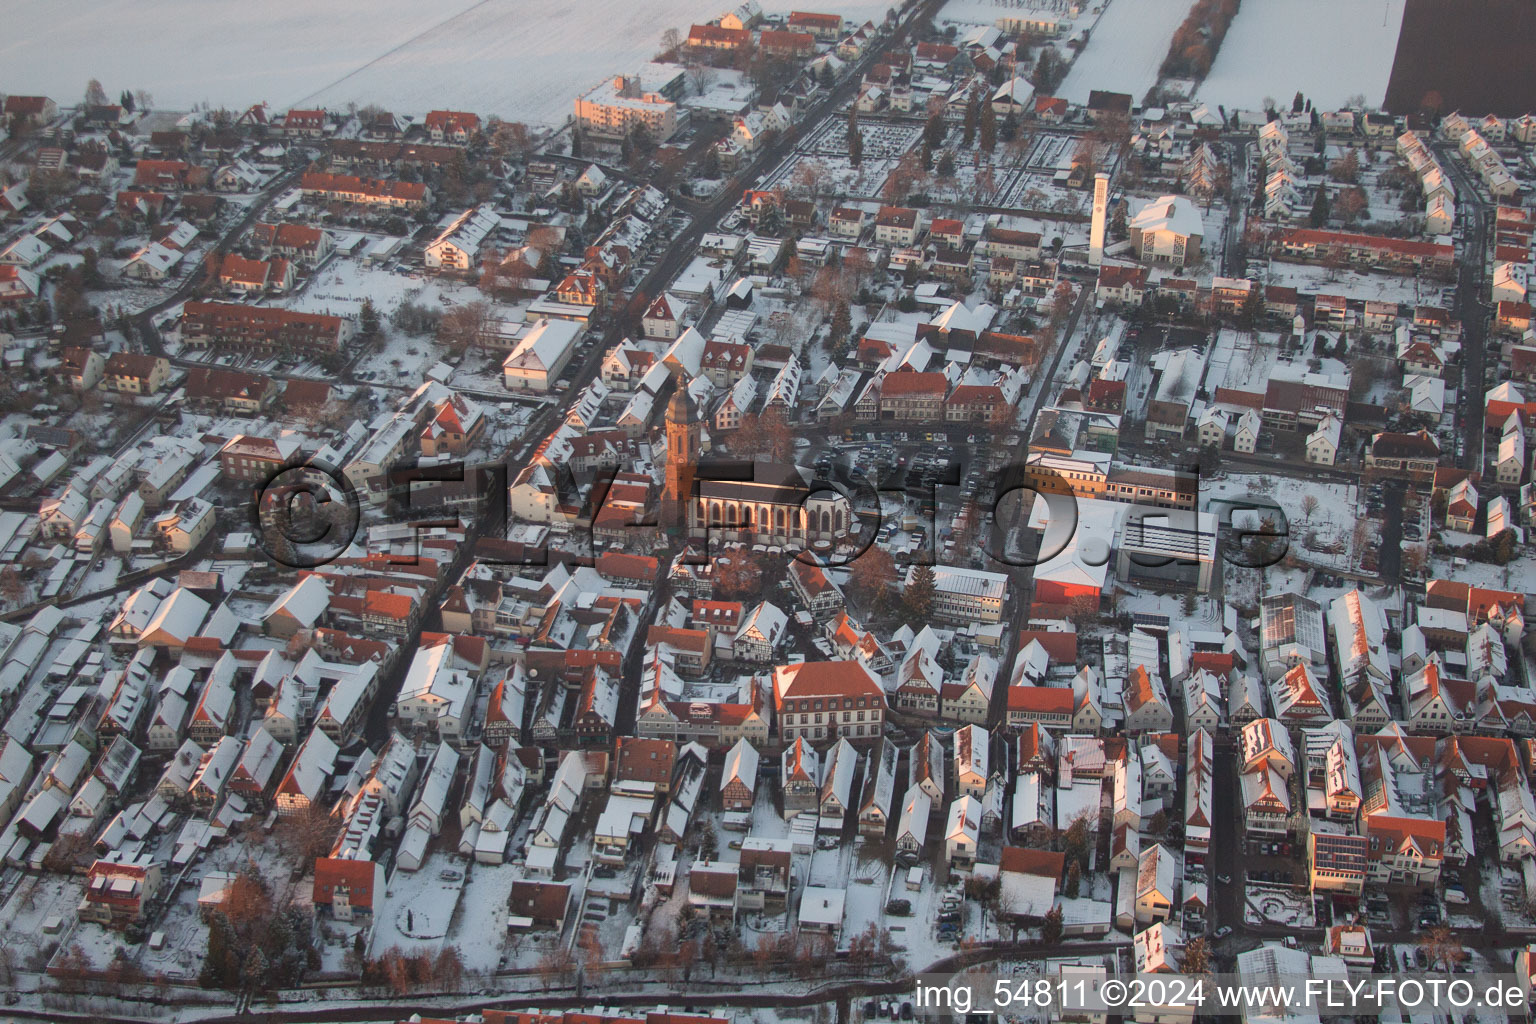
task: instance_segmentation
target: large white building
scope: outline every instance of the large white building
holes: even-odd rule
[[[519,342],[503,362],[504,386],[511,390],[548,391],[569,362],[583,327],[574,321],[544,319],[538,322]]]
[[[645,91],[639,76],[614,76],[575,100],[575,116],[577,124],[584,130],[600,135],[621,138],[638,128],[644,131],[656,142],[665,141],[676,130],[676,104],[659,93]]]
[[[1200,262],[1203,221],[1199,211],[1192,201],[1183,196],[1166,195],[1146,203],[1129,221],[1130,240],[1137,257],[1143,261],[1183,266]]]
[[[493,209],[486,207],[473,207],[465,211],[452,221],[425,249],[424,262],[426,268],[467,272],[476,265],[483,245],[499,224],[499,218]]]
[[[962,624],[981,623],[996,623],[1001,621],[1003,604],[1006,597],[1008,577],[999,573],[948,566],[934,566],[935,590],[933,613],[937,618]],[[916,566],[908,571],[905,583],[911,585]]]

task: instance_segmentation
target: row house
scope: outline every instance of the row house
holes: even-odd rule
[[[896,770],[901,749],[888,739],[882,739],[877,747],[871,750],[865,762],[863,789],[859,799],[858,816],[858,828],[861,835],[883,839],[891,819],[896,781]]]
[[[364,206],[403,210],[424,210],[431,201],[431,193],[423,183],[366,178],[318,172],[307,172],[301,177],[300,190],[306,199],[328,202],[341,202]]]
[[[313,268],[327,258],[334,250],[334,242],[325,230],[307,225],[288,223],[274,224],[258,223],[252,227],[251,243],[264,259],[280,258]]]
[[[182,340],[192,347],[237,346],[244,350],[255,349],[269,353],[300,354],[312,357],[317,353],[339,353],[355,333],[353,321],[338,316],[297,312],[284,309],[215,302],[188,302],[184,307],[181,328]]]
[[[1316,229],[1296,229],[1280,234],[1271,244],[1271,252],[1280,258],[1305,261],[1331,261],[1402,273],[1426,272],[1439,277],[1448,277],[1454,270],[1454,247],[1447,244]]]

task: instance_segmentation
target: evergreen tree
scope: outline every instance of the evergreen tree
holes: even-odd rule
[[[930,622],[936,593],[936,578],[932,567],[927,565],[919,565],[914,568],[911,579],[905,588],[903,600],[907,618],[915,627],[920,627]]]
[[[766,203],[759,214],[757,226],[762,233],[769,236],[778,236],[783,226],[783,215],[777,203]]]
[[[850,306],[845,300],[839,304],[833,314],[831,322],[829,336],[834,343],[841,343],[847,340],[852,327]]]
[[[371,339],[377,336],[380,330],[380,321],[377,310],[370,299],[365,299],[360,311],[359,323],[361,336],[366,339]]]
[[[1309,220],[1310,226],[1314,228],[1322,228],[1327,222],[1330,211],[1330,206],[1326,186],[1319,185]]]
[[[1298,90],[1293,98],[1292,109],[1292,113],[1302,113],[1305,105],[1305,100],[1302,92]]]
[[[930,149],[936,149],[941,148],[948,132],[941,112],[936,111],[928,119],[924,128],[923,138]]]
[[[571,148],[570,157],[579,159],[582,155],[582,149],[581,138],[579,130],[573,128],[571,135]]]
[[[967,101],[964,118],[963,135],[963,147],[970,148],[974,143],[980,114],[978,101],[975,95],[971,95]]]
[[[251,951],[245,959],[241,971],[241,981],[246,988],[253,990],[259,990],[265,988],[268,963],[265,955],[260,948]]]
[[[1070,862],[1063,893],[1069,898],[1075,898],[1079,895],[1081,884],[1081,860],[1074,859]]]
[[[946,149],[940,155],[937,161],[937,175],[943,179],[949,179],[954,177],[956,169],[955,160],[953,154]]]
[[[850,107],[846,131],[850,163],[856,168],[861,165],[863,144],[862,135],[859,126],[857,105]]]
[[[984,151],[991,152],[995,147],[997,139],[997,124],[996,113],[990,103],[982,103],[981,108],[979,130],[979,139],[981,147]]]
[[[1062,939],[1064,931],[1063,910],[1059,904],[1048,911],[1044,918],[1042,929],[1042,939],[1046,945],[1057,945]]]
[[[135,108],[134,99],[130,91],[124,90],[120,95],[119,104],[127,112],[132,113]]]
[[[210,917],[208,927],[208,939],[204,963],[199,975],[199,983],[205,988],[223,988],[232,980],[227,974],[230,958],[235,955],[233,930],[226,915],[216,910]]]
[[[934,161],[932,149],[926,140],[919,146],[919,153],[922,167],[925,172],[931,172],[933,169]]]
[[[1267,160],[1261,156],[1257,165],[1253,198],[1253,205],[1258,208],[1262,208],[1267,195],[1266,188],[1268,177],[1268,167]]]

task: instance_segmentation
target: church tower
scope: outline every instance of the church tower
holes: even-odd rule
[[[688,531],[687,511],[692,498],[695,473],[702,442],[700,418],[682,376],[675,377],[675,389],[667,407],[666,418],[667,463],[661,509],[663,529],[685,537]]]
[[[1089,264],[1094,267],[1102,265],[1104,255],[1107,215],[1109,175],[1101,172],[1096,175],[1094,186],[1089,249]]]

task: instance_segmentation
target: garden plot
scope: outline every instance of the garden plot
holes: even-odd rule
[[[1291,287],[1306,295],[1327,294],[1340,294],[1350,298],[1375,300],[1413,305],[1440,301],[1443,283],[1406,276],[1271,260],[1263,267],[1264,284]]]
[[[72,940],[77,907],[84,891],[84,878],[49,875],[27,875],[0,908],[0,923],[6,934],[5,943],[12,956],[14,967],[41,966],[44,961],[37,959],[56,942],[68,943]],[[55,934],[46,933],[43,925],[57,916],[64,928]]]
[[[922,133],[922,126],[861,120],[859,128],[863,138],[863,159],[899,158],[917,145]],[[822,128],[801,148],[806,153],[822,156],[846,156],[848,152],[846,120],[835,118],[825,121]]]
[[[822,186],[834,194],[855,198],[872,199],[878,197],[887,175],[900,159],[917,145],[922,130],[920,126],[862,120],[859,127],[864,141],[861,165],[855,169],[848,160],[847,123],[836,117],[823,122],[813,135],[798,147],[796,152],[767,176],[759,187],[766,189],[793,186],[798,168],[803,164],[813,163],[821,167]]]
[[[766,190],[781,188],[794,190],[798,184],[796,180],[799,170],[803,165],[812,164],[819,167],[820,187],[830,194],[857,200],[878,199],[885,180],[898,161],[894,158],[871,159],[867,155],[855,169],[845,156],[810,155],[798,153],[792,155],[764,178],[761,187]]]
[[[1505,565],[1469,560],[1458,554],[1458,549],[1485,539],[1480,536],[1443,530],[1440,538],[1451,548],[1446,554],[1433,557],[1430,576],[1445,579],[1451,579],[1477,586],[1523,592],[1529,589],[1528,581],[1536,579],[1536,553],[1528,548],[1517,548],[1520,556]]]

